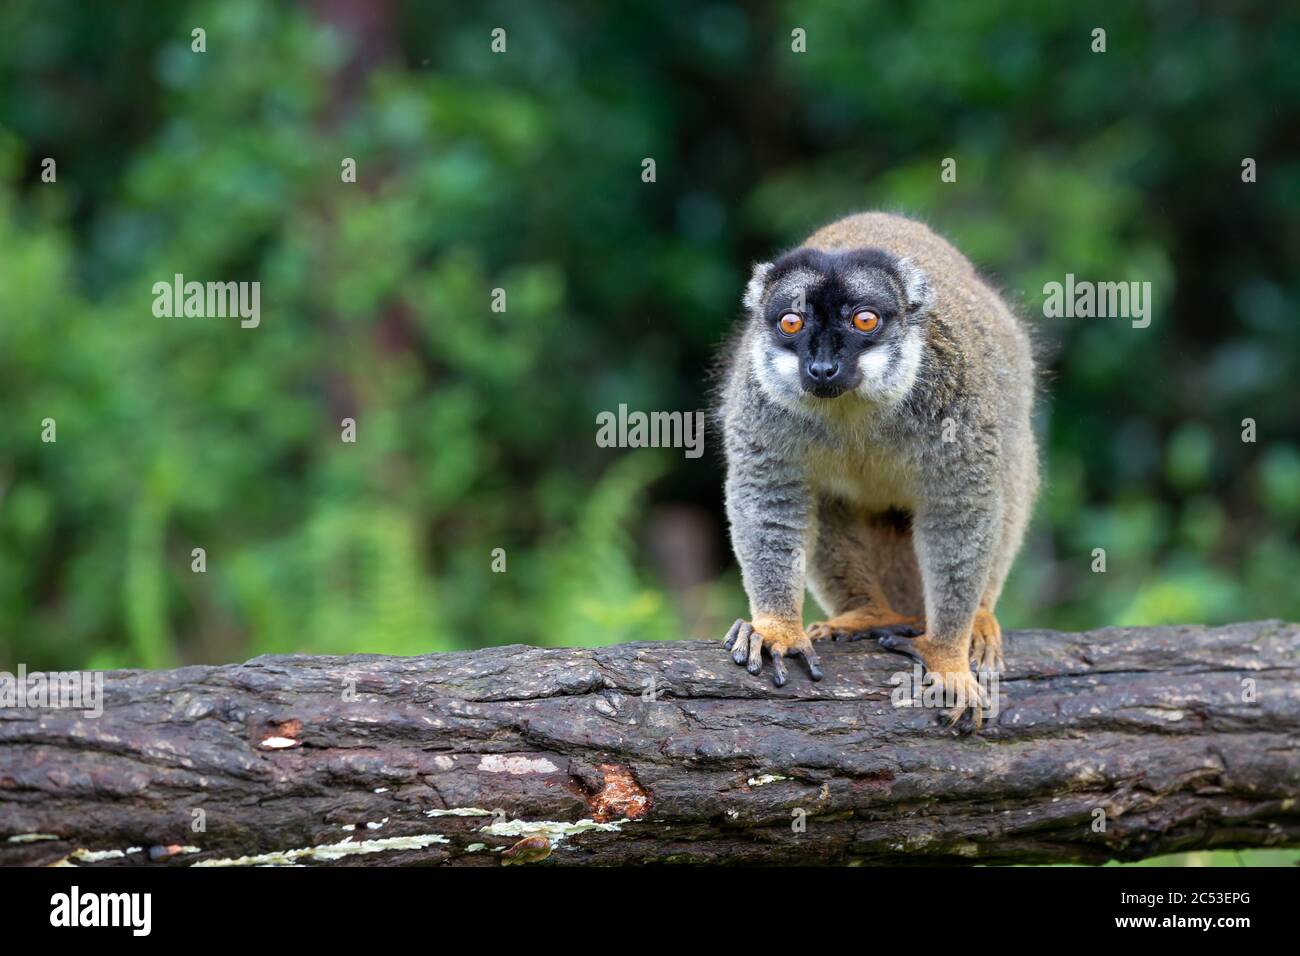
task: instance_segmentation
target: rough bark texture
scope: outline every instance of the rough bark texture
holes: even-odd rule
[[[941,726],[934,709],[893,707],[890,677],[911,664],[868,643],[824,645],[825,680],[815,684],[792,662],[790,683],[780,690],[731,663],[716,642],[637,643],[594,649],[499,648],[423,657],[262,657],[241,665],[108,674],[102,718],[55,710],[0,709],[0,863],[251,863],[426,864],[801,863],[1100,862],[1196,848],[1300,845],[1300,626],[1271,621],[1219,627],[1114,628],[1076,635],[1034,631],[1009,634],[999,713],[977,737]],[[207,830],[191,829],[200,810]]]

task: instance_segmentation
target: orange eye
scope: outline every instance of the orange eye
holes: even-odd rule
[[[872,333],[880,326],[880,317],[875,313],[868,310],[860,310],[854,314],[853,319],[854,326],[860,331],[864,333]]]
[[[779,321],[779,326],[782,332],[787,335],[793,335],[797,333],[802,329],[804,322],[802,316],[795,312],[787,312],[782,315]]]

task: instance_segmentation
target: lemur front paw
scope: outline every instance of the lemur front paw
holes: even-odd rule
[[[880,647],[904,654],[922,663],[928,676],[932,677],[942,690],[944,702],[953,705],[944,712],[950,726],[955,725],[966,712],[970,711],[974,728],[978,730],[982,727],[984,710],[991,705],[987,694],[970,669],[969,653],[956,642],[936,642],[924,634],[914,638],[888,634],[879,639]]]
[[[733,624],[724,639],[724,647],[730,650],[734,663],[746,665],[749,672],[756,675],[761,671],[764,650],[771,656],[773,667],[773,682],[778,688],[787,682],[788,674],[784,659],[787,654],[802,655],[812,679],[816,681],[823,677],[818,656],[798,620],[792,620],[757,616],[752,623],[739,619]]]
[[[864,607],[848,611],[825,621],[810,624],[806,631],[811,640],[824,639],[854,641],[869,638],[877,639],[891,634],[906,637],[918,636],[924,632],[925,624],[922,617],[900,615],[888,608]]]

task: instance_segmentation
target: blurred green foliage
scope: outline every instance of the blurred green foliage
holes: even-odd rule
[[[724,541],[718,456],[597,448],[594,415],[609,408],[692,409],[706,405],[710,360],[734,319],[748,264],[848,211],[890,207],[922,216],[955,240],[1030,318],[1045,367],[1040,419],[1047,481],[1035,524],[1000,611],[1009,627],[1300,617],[1300,335],[1296,262],[1300,260],[1300,22],[1274,5],[1146,2],[1098,8],[1030,2],[534,3],[293,5],[234,0],[160,4],[17,0],[0,10],[0,664],[55,668],[230,660],[265,651],[416,653],[511,641],[596,644],[620,639],[715,635],[746,603]],[[1082,279],[1151,281],[1156,309],[1149,329],[1113,319],[1043,319],[1041,286],[1070,272]],[[189,279],[262,282],[262,326],[244,331],[235,319],[155,319],[150,288],[179,272]],[[691,515],[705,574],[684,581],[648,545],[666,514]],[[491,54],[489,32],[507,28],[507,53]],[[339,441],[342,418],[357,419],[357,444]],[[340,182],[343,157],[356,158],[359,182]],[[57,159],[58,183],[40,182],[43,158]],[[807,30],[807,53],[790,52],[792,28]],[[1240,181],[1245,156],[1258,161],[1259,182]],[[207,573],[191,573],[192,548],[207,550]],[[957,183],[939,180],[943,158],[957,159]],[[206,29],[207,53],[190,52],[193,27]],[[641,182],[642,158],[657,160],[657,183]],[[1107,29],[1107,52],[1090,51],[1095,26]],[[57,443],[40,441],[44,418],[57,420]],[[1106,549],[1107,573],[1092,573],[1092,549]],[[1243,418],[1257,421],[1258,442],[1241,441]],[[507,312],[490,310],[492,289],[506,289]],[[507,572],[491,571],[495,548],[505,549]]]
[[[13,0],[0,14],[0,667],[159,666],[276,651],[413,653],[507,642],[598,644],[624,639],[715,635],[745,607],[721,523],[719,458],[595,447],[595,413],[611,408],[694,409],[706,404],[709,361],[735,317],[748,264],[848,211],[886,207],[922,216],[952,238],[1030,317],[1046,369],[1040,416],[1047,481],[1035,524],[999,612],[1006,625],[1063,627],[1300,616],[1300,333],[1296,263],[1300,260],[1300,22],[1270,2],[1080,4],[820,1],[745,3],[274,4],[240,0],[162,4]],[[1041,318],[1042,285],[1070,272],[1082,279],[1152,281],[1156,316],[1147,330],[1119,320]],[[191,279],[262,282],[262,326],[242,331],[235,320],[154,318],[151,285],[179,273]],[[684,513],[698,529],[690,562],[647,545]],[[1191,854],[1181,862],[1235,865],[1243,854]],[[507,54],[490,54],[489,31],[507,28]],[[356,158],[359,183],[340,182],[342,158]],[[357,419],[357,444],[339,440],[343,417]],[[1260,181],[1242,184],[1240,162],[1255,158]],[[40,182],[43,158],[57,159],[57,184]],[[1294,853],[1254,851],[1252,862],[1287,862]],[[207,53],[190,52],[193,27],[207,30]],[[940,182],[943,158],[957,159],[957,183]],[[508,312],[489,310],[492,289],[507,290]],[[207,550],[207,573],[191,572],[192,548]],[[794,27],[807,30],[807,53],[790,52]],[[1094,27],[1107,29],[1107,52],[1090,52]],[[645,156],[657,160],[657,183],[640,181]],[[1093,548],[1107,550],[1107,573],[1091,572]],[[41,442],[43,419],[57,421],[57,443]],[[1242,442],[1242,419],[1256,420],[1258,442]]]

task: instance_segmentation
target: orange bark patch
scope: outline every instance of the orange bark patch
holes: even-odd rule
[[[629,769],[622,766],[605,764],[597,767],[605,775],[602,789],[588,801],[593,813],[593,819],[600,823],[616,818],[635,819],[643,815],[649,808],[651,801],[650,795],[638,783]]]

